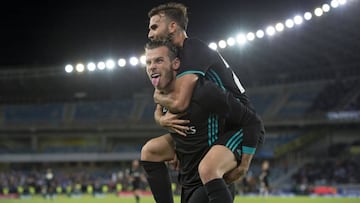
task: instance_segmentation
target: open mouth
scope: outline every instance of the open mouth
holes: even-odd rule
[[[158,73],[154,73],[152,74],[151,75],[151,81],[153,86],[156,87],[158,86],[160,78],[160,74]]]
[[[153,73],[152,75],[151,73],[151,78],[156,78],[160,77],[160,74],[158,73]]]

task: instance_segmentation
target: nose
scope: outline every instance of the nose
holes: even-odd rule
[[[149,69],[152,71],[155,71],[157,69],[156,64],[152,63],[149,65]]]
[[[148,39],[153,40],[154,39],[154,35],[152,31],[150,30],[149,29],[148,35]]]
[[[156,68],[157,67],[153,64],[155,63],[148,63],[146,66],[146,68],[149,74],[151,74]]]

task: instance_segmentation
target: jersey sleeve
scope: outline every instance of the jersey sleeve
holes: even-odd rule
[[[198,83],[193,94],[193,100],[199,103],[203,108],[209,112],[214,113],[226,118],[228,122],[232,123],[238,126],[244,125],[244,114],[248,114],[247,110],[240,101],[236,98],[230,93],[222,89],[213,82],[207,80],[203,78],[199,78]]]
[[[192,100],[197,103],[208,112],[217,114],[224,117],[227,116],[228,113],[230,109],[229,103],[227,97],[227,93],[216,85],[216,84],[203,78],[199,78],[194,92],[193,95]]]
[[[184,45],[180,52],[180,67],[177,73],[177,78],[178,78],[186,74],[197,74],[203,76],[205,76],[205,74],[208,70],[213,61],[216,57],[216,51],[215,51],[211,49],[203,42],[197,39],[186,39],[184,43]]]

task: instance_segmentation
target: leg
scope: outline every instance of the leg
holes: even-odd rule
[[[143,147],[141,151],[141,163],[146,173],[146,177],[154,197],[155,201],[158,203],[173,203],[173,194],[172,194],[170,177],[168,173],[168,170],[164,162],[172,159],[175,155],[173,142],[170,134],[165,134],[165,135],[152,139],[146,143]]]
[[[222,145],[214,145],[205,156],[202,160],[199,165],[199,171],[200,177],[204,185],[206,191],[209,197],[210,202],[215,203],[219,202],[223,203],[228,202],[233,202],[233,197],[225,182],[222,178],[225,173],[233,169],[237,166],[237,161],[235,156],[233,152],[228,148]]]
[[[174,150],[174,146],[172,138],[170,134],[166,134],[159,137],[155,138],[154,138],[146,142],[146,144],[142,147],[141,154],[141,160],[144,161],[162,162],[171,160],[173,159],[175,154]]]
[[[222,178],[223,178],[223,175],[227,172],[233,169],[237,166],[237,162],[235,157],[232,151],[226,147],[222,145],[214,145],[205,156],[202,160],[199,165],[199,171],[200,177],[204,185],[205,184],[213,179]]]

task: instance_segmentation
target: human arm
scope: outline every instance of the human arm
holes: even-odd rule
[[[154,101],[162,106],[166,107],[170,112],[175,113],[184,112],[188,107],[190,103],[193,91],[194,88],[197,80],[198,80],[198,76],[195,74],[186,74],[176,79],[173,91],[170,92],[166,94],[159,93],[161,92],[157,90],[155,90],[154,97]]]
[[[230,108],[228,100],[228,93],[222,89],[213,82],[205,79],[204,78],[200,78],[196,87],[193,94],[192,101],[198,103],[202,108],[208,112],[214,113],[218,115],[223,117],[227,116],[230,110]]]

